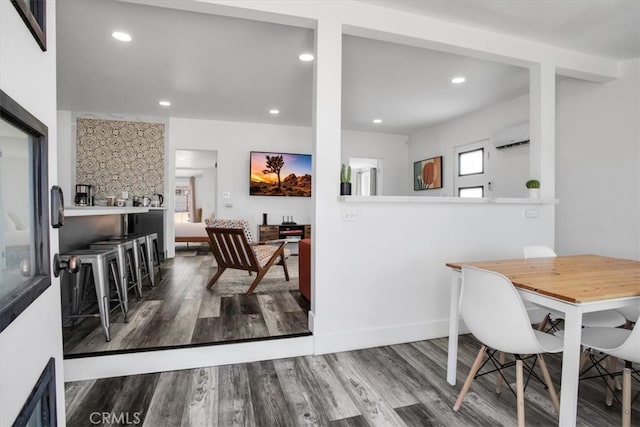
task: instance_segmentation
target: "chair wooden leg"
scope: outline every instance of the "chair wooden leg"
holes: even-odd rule
[[[254,290],[260,282],[268,270],[268,268],[264,269],[259,272],[246,293],[247,296],[252,294]]]
[[[613,401],[613,389],[616,385],[616,381],[609,375],[607,378],[606,397],[605,401],[607,406],[611,406]],[[617,358],[608,355],[607,360],[607,370],[612,376],[616,372],[617,364]]]
[[[264,276],[278,259],[281,255],[283,258],[284,244],[283,242],[280,247],[274,253],[270,259],[260,271],[258,271],[256,279],[255,278],[253,282],[246,293],[246,295],[251,295]]]
[[[475,376],[481,365],[485,354],[487,350],[487,347],[483,345],[478,353],[465,382],[455,404],[453,408],[454,411],[458,411],[461,406],[466,395],[475,377]]]
[[[518,427],[525,427],[525,419],[524,396],[524,386],[523,363],[519,358],[516,362],[516,381],[517,411]]]
[[[631,370],[627,365],[623,371],[623,377],[622,410],[622,427],[631,427]]]
[[[550,319],[550,318],[549,314],[546,314],[540,324],[539,323],[538,331],[542,331],[544,332],[547,325]]]
[[[285,276],[286,281],[290,281],[288,269],[286,263],[285,257],[283,253],[281,256],[281,261],[283,268]]]
[[[585,365],[588,361],[591,350],[588,348],[584,348],[582,352],[579,364],[579,372],[583,372],[582,371]]]
[[[208,283],[206,287],[208,289],[210,289],[215,283],[226,269],[226,267],[224,267],[218,266],[218,267],[217,271],[213,277]]]
[[[496,393],[500,394],[502,390],[503,377],[502,374],[502,369],[498,370],[498,374],[496,382]],[[499,357],[499,363],[501,366],[504,365],[506,359],[506,355],[504,352],[500,352]]]
[[[537,356],[545,383],[549,391],[550,397],[556,413],[559,413],[559,400],[555,389],[553,384],[545,361],[542,354],[538,354]]]

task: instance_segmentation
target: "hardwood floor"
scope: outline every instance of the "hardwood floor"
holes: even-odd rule
[[[111,342],[105,342],[98,318],[87,318],[76,326],[63,328],[64,350],[65,356],[75,357],[89,353],[195,345],[301,334],[309,333],[308,326],[309,303],[302,297],[297,289],[297,257],[289,257],[288,264],[291,275],[291,282],[283,282],[275,289],[288,289],[266,292],[259,286],[253,295],[249,296],[237,292],[237,288],[247,290],[254,276],[236,270],[236,277],[230,269],[220,279],[221,284],[228,275],[241,285],[230,288],[222,288],[217,285],[210,290],[206,290],[206,284],[215,271],[213,258],[207,247],[192,247],[178,253],[176,257],[165,261],[162,266],[163,280],[153,288],[143,285],[143,298],[138,302],[130,292],[129,323],[124,323],[123,317],[118,310],[111,312]],[[277,282],[282,267],[274,266],[264,279]]]
[[[95,424],[96,413],[106,413],[112,417],[138,417],[139,423],[145,426],[449,426],[516,426],[516,398],[505,386],[502,394],[495,394],[495,375],[476,378],[460,412],[453,412],[452,407],[480,344],[468,334],[460,339],[458,386],[453,387],[446,383],[446,338],[356,351],[160,373],[70,383],[66,384],[67,425],[71,427]],[[619,425],[621,420],[621,405],[615,401],[612,407],[606,407],[604,389],[600,380],[581,381],[577,424],[581,426],[596,426]],[[558,423],[546,390],[533,379],[525,392],[526,425],[551,426]],[[557,389],[561,359],[557,354],[545,358]],[[637,399],[632,403],[632,424],[640,425],[640,405]],[[506,374],[510,383],[516,382],[512,370]]]

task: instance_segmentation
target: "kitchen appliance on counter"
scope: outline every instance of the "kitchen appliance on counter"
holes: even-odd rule
[[[75,191],[75,197],[74,202],[75,206],[94,206],[94,189],[92,185],[84,184],[77,184]]]
[[[154,193],[151,197],[151,199],[150,206],[154,207],[158,207],[162,206],[164,200],[163,195],[158,193]]]

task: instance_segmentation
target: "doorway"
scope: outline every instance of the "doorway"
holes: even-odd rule
[[[373,196],[382,194],[382,178],[381,173],[382,159],[368,158],[354,158],[349,158],[349,164],[352,170],[353,179],[355,180],[355,195],[362,196]]]

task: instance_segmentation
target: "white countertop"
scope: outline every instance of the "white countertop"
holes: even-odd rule
[[[429,196],[419,197],[421,196],[339,196],[338,200],[342,202],[351,203],[397,204],[406,203],[439,204],[527,204],[534,205],[555,204],[559,203],[558,199],[543,199],[521,198],[469,198],[451,197]]]
[[[123,214],[146,213],[151,209],[166,209],[164,208],[136,207],[116,207],[94,206],[82,207],[70,206],[65,208],[65,217],[91,216],[106,215]]]

